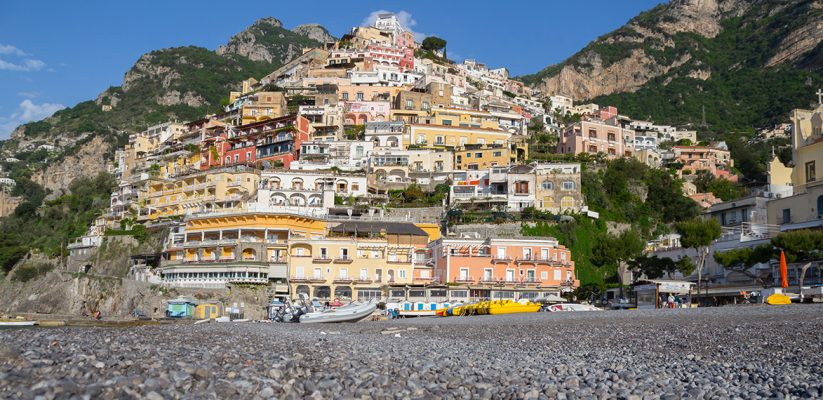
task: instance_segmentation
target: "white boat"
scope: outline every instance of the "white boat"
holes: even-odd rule
[[[463,303],[461,302],[423,302],[404,301],[400,302],[390,303],[385,304],[387,309],[397,309],[400,316],[405,317],[413,317],[436,316],[452,306],[456,306]]]
[[[0,321],[0,327],[15,327],[32,326],[37,325],[37,321],[17,320],[4,320]]]
[[[328,323],[351,322],[356,322],[370,316],[376,309],[376,304],[367,303],[360,305],[350,305],[338,308],[316,312],[312,312],[301,315],[299,318],[299,323]]]
[[[558,312],[581,311],[602,311],[596,307],[592,305],[572,303],[562,303],[560,304],[556,304],[546,307],[546,310],[550,312]]]

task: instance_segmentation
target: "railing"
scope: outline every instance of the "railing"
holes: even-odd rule
[[[313,263],[328,263],[332,262],[332,258],[330,258],[326,256],[321,256],[319,257],[314,257],[312,260]]]

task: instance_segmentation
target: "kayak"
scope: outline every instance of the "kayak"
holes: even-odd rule
[[[767,297],[766,303],[772,305],[786,305],[791,304],[791,299],[786,294],[776,293],[771,295]]]

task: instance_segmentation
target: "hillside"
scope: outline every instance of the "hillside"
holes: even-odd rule
[[[823,2],[818,0],[673,0],[668,4],[662,4],[633,18],[624,26],[595,40],[582,50],[563,62],[521,79],[546,94],[570,95],[576,100],[615,105],[623,114],[664,123],[685,125],[702,123],[704,106],[706,122],[712,131],[735,131],[763,127],[785,120],[788,111],[795,107],[807,107],[815,98],[813,93],[820,84],[823,67]]]
[[[65,189],[70,181],[80,176],[91,177],[100,171],[116,146],[121,146],[129,133],[138,132],[150,125],[169,120],[190,120],[200,118],[207,113],[219,110],[221,100],[227,98],[229,91],[238,89],[239,82],[249,77],[260,78],[301,53],[304,46],[317,46],[321,43],[311,38],[329,34],[324,28],[317,26],[301,27],[298,33],[287,30],[275,18],[264,18],[231,38],[227,44],[214,51],[202,47],[190,46],[158,50],[142,55],[126,73],[120,86],[110,87],[92,100],[84,101],[72,107],[55,113],[52,117],[20,126],[12,134],[11,140],[3,142],[3,149],[13,154],[33,143],[59,142],[65,153],[59,157],[85,152],[98,161],[86,170],[73,170],[51,163],[50,167],[68,173],[61,185],[50,187],[47,179],[39,183],[53,190]],[[98,136],[110,145],[101,148],[98,143],[94,145],[95,152],[89,152],[87,148]]]

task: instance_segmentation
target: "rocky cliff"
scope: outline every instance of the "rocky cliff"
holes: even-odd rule
[[[819,11],[822,3],[818,1],[794,0],[789,1],[729,0],[674,0],[667,4],[662,4],[630,20],[625,26],[598,38],[583,49],[562,63],[550,66],[536,74],[522,77],[546,94],[561,94],[584,100],[615,93],[636,91],[655,78],[668,75],[689,76],[698,80],[708,80],[714,67],[705,53],[713,49],[703,46],[728,29],[749,29],[769,20],[769,30],[760,32],[778,40],[779,45],[770,49],[769,61],[761,65],[769,67],[797,61],[817,47],[823,37],[823,20]]]
[[[318,24],[303,24],[296,27],[292,29],[293,32],[306,37],[315,41],[322,43],[332,42],[338,40],[330,34],[324,27]]]
[[[319,47],[322,43],[308,35],[322,35],[321,30],[328,35],[324,28],[318,26],[314,28],[305,25],[299,32],[290,31],[284,28],[279,20],[270,17],[258,20],[248,28],[232,37],[227,44],[217,49],[217,54],[222,55],[236,54],[254,61],[263,61],[279,66],[302,54],[303,47]]]
[[[568,95],[579,101],[591,101],[612,104],[634,117],[679,124],[700,123],[704,107],[708,124],[729,129],[766,126],[780,121],[791,108],[808,106],[821,75],[823,64],[823,0],[673,0],[638,15],[621,28],[600,37],[567,60],[521,79],[546,94]]]

